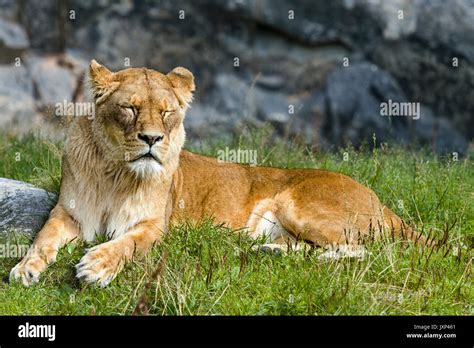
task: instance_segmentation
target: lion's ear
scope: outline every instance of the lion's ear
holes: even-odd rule
[[[170,72],[166,75],[170,81],[173,86],[182,106],[188,107],[191,102],[193,97],[193,93],[192,93],[195,89],[194,76],[189,70],[182,67],[177,67]]]
[[[104,66],[100,64],[94,59],[90,61],[89,70],[89,77],[90,87],[97,104],[99,104],[105,100],[110,94],[118,88],[119,82],[114,81],[114,73],[109,70]]]

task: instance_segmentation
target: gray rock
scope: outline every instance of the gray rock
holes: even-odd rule
[[[48,217],[50,211],[56,203],[57,197],[55,194],[37,188],[32,185],[19,181],[8,179],[0,178],[0,235],[15,231],[31,235],[33,235],[40,230]]]
[[[421,117],[417,122],[413,122],[416,140],[430,147],[433,151],[445,154],[455,152],[459,154],[464,154],[466,151],[469,145],[464,136],[459,131],[454,128],[448,119],[441,117],[435,117],[432,111],[428,108],[422,106],[421,113]]]
[[[189,138],[221,135],[230,132],[243,123],[261,124],[269,120],[281,135],[300,135],[307,143],[328,145],[363,139],[370,142],[373,132],[381,140],[411,143],[418,137],[421,143],[428,143],[440,151],[456,151],[465,147],[466,139],[474,138],[474,51],[473,0],[370,0],[301,1],[297,0],[213,0],[191,1],[160,0],[159,5],[154,1],[108,0],[32,1],[0,0],[3,12],[0,16],[11,21],[19,20],[28,33],[30,44],[42,58],[30,64],[35,94],[41,107],[70,97],[88,61],[94,57],[114,70],[129,66],[146,66],[165,72],[179,65],[187,67],[195,73],[197,88],[194,104],[185,121]],[[424,107],[423,117],[417,121],[404,118],[385,118],[380,116],[380,102],[387,99],[420,102]],[[34,109],[30,102],[22,103],[2,94],[0,86],[0,111],[6,112],[0,124],[13,124],[22,117],[11,115]],[[73,58],[80,57],[78,68],[49,60],[44,54],[53,51],[64,51]],[[345,57],[350,58],[351,68],[344,70],[340,64]],[[455,68],[450,63],[455,56],[459,59],[459,66]],[[295,106],[295,114],[288,114],[289,105]],[[68,18],[69,10],[74,10],[75,19]],[[240,67],[233,66],[236,56],[240,62]],[[10,43],[15,36],[3,35]],[[184,11],[185,19],[178,18],[180,11]],[[21,54],[9,47],[10,53]]]
[[[71,48],[67,48],[63,56],[63,60],[67,62],[68,65],[70,65],[70,70],[73,70],[75,74],[79,76],[84,73],[87,69],[89,65],[91,58],[83,51],[77,49]]]
[[[0,17],[5,18],[11,20],[15,20],[18,14],[19,8],[19,4],[17,0],[0,0],[0,7],[2,10],[0,13]]]
[[[432,47],[446,46],[466,57],[474,57],[473,51],[474,45],[473,40],[465,40],[466,36],[471,38],[474,33],[472,22],[474,15],[474,0],[454,0],[450,1],[438,0],[427,1],[423,0],[392,0],[388,1],[378,0],[341,0],[308,2],[293,0],[263,0],[259,1],[245,0],[213,0],[212,3],[230,13],[263,24],[303,42],[310,45],[340,41],[360,51],[370,46],[379,39],[398,40],[412,35],[424,41],[428,45]],[[293,11],[294,19],[290,18],[289,11]]]
[[[311,117],[320,118],[323,104],[321,98],[312,99],[313,96],[304,96],[296,94],[288,94],[283,91],[275,90],[273,84],[269,89],[266,80],[262,86],[259,82],[260,74],[251,79],[228,73],[221,73],[216,76],[215,85],[208,98],[203,102],[195,102],[187,114],[185,124],[188,135],[201,137],[212,136],[222,137],[222,134],[229,133],[238,129],[245,124],[261,126],[265,123],[271,123],[280,135],[290,132],[301,135],[310,142],[320,137],[310,133],[319,131],[312,126],[320,123],[314,121]]]
[[[260,76],[258,80],[256,82],[257,86],[270,90],[278,90],[283,88],[285,83],[285,82],[282,76],[277,74],[273,74],[271,75],[266,75]]]
[[[13,63],[15,58],[20,57],[25,50],[29,46],[29,42],[25,30],[21,26],[16,23],[9,21],[0,18],[0,64],[4,64]]]
[[[327,94],[328,116],[323,127],[327,130],[326,135],[334,144],[341,144],[348,143],[359,144],[362,139],[367,140],[372,138],[372,134],[376,133],[378,139],[383,141],[387,140],[390,129],[394,127],[393,136],[399,139],[407,139],[406,126],[401,124],[408,122],[407,119],[399,118],[390,126],[389,119],[380,115],[380,103],[389,99],[396,101],[402,101],[406,99],[397,83],[388,73],[369,63],[361,63],[345,67],[338,68],[328,76],[327,85]]]
[[[283,36],[278,33],[267,31],[261,31],[251,32],[251,28],[244,26],[239,29],[246,34],[240,35],[236,35],[232,28],[220,30],[217,36],[219,42],[229,53],[243,61],[242,65],[252,62],[284,61],[292,62],[296,64],[305,64],[318,63],[336,60],[340,60],[349,54],[348,48],[339,43],[333,43],[317,46],[310,46],[300,44],[292,38]],[[265,68],[263,63],[260,68]]]
[[[472,116],[474,112],[474,40],[466,38],[474,38],[474,0],[457,0],[449,1],[437,0],[429,1],[417,0],[411,2],[411,19],[415,18],[414,23],[405,34],[404,40],[374,42],[373,48],[369,54],[370,59],[378,65],[392,74],[398,81],[401,87],[410,98],[418,100],[432,109],[435,117],[443,118],[468,138],[474,138],[474,120]],[[458,66],[453,66],[453,58],[458,59]],[[401,23],[409,24],[404,19]]]
[[[437,117],[445,117],[460,132],[469,138],[474,138],[474,89],[474,65],[469,65],[468,61],[460,57],[457,68],[452,63],[453,56],[450,57],[448,51],[442,51],[448,55],[443,57],[423,46],[418,42],[393,42],[380,44],[371,52],[371,57],[380,67],[389,72],[395,77],[406,94],[410,99],[418,101],[430,107]],[[387,52],[396,52],[396,54],[387,54]]]
[[[270,122],[270,123],[283,125],[289,122],[291,115],[294,114],[294,109],[297,108],[292,102],[288,96],[282,93],[265,91],[259,88],[255,88],[251,97],[257,111],[257,117],[261,120]]]
[[[118,0],[120,1],[114,0],[71,0],[71,8],[73,8],[82,11],[92,11],[100,9],[105,9],[109,7],[113,7],[115,9],[120,13],[124,15],[128,14],[133,8],[133,2],[130,0]]]
[[[29,42],[25,31],[19,24],[5,20],[0,18],[0,44],[8,48],[17,49],[25,49],[29,46]]]
[[[18,67],[11,65],[0,65],[0,81],[3,81],[0,85],[0,129],[23,133],[39,123],[40,119],[40,115],[36,111],[36,106],[33,94],[33,85],[30,73],[24,65]]]
[[[187,136],[187,145],[191,145],[193,146],[202,144],[201,142],[205,143],[208,138],[214,139],[218,138],[222,141],[225,136],[230,142],[230,138],[231,131],[235,130],[237,123],[233,124],[227,121],[228,115],[208,104],[203,104],[198,102],[193,104],[192,106],[187,112],[184,123]]]
[[[252,97],[253,93],[252,81],[237,76],[229,73],[220,73],[215,78],[215,87],[212,93],[212,97],[209,99],[222,114],[230,124],[239,122],[237,121],[254,119],[256,114],[256,106]]]
[[[389,40],[399,40],[415,32],[417,25],[418,9],[414,0],[394,0],[386,1],[382,0],[370,1],[358,1],[362,6],[366,6],[368,10],[372,13],[374,19],[378,19],[382,29],[383,38]]]
[[[205,100],[195,101],[187,112],[185,122],[185,126],[189,141],[194,143],[192,137],[195,140],[204,139],[207,137],[214,137],[223,138],[229,135],[244,123],[261,123],[256,119],[257,111],[252,91],[251,82],[243,78],[231,74],[223,73],[216,76],[214,89],[209,94]]]
[[[69,102],[73,101],[73,95],[78,83],[77,77],[69,68],[60,65],[59,57],[56,55],[47,55],[43,56],[32,54],[27,57],[26,62],[28,64],[37,92],[40,106],[50,106],[64,101]]]
[[[291,116],[289,112],[289,107],[295,102],[287,95],[280,92],[270,91],[257,86],[258,76],[250,80],[226,73],[217,74],[215,82],[216,86],[211,99],[227,120],[232,120],[236,123],[241,122],[250,122],[256,124],[261,124],[266,121],[274,124],[281,125],[287,123]]]
[[[317,91],[312,94],[306,95],[298,98],[297,101],[293,101],[294,111],[286,127],[286,131],[290,134],[297,137],[301,142],[316,148],[328,148],[330,144],[326,135],[326,131],[323,127],[327,116],[327,108],[326,95]]]
[[[413,34],[414,38],[424,41],[425,45],[434,50],[445,50],[452,53],[453,56],[460,56],[474,63],[474,0],[453,0],[449,1],[439,0],[426,1],[420,0],[416,1],[418,15],[416,29]]]
[[[263,0],[259,1],[245,0],[212,0],[213,4],[228,12],[272,28],[306,44],[313,45],[340,41],[349,46],[354,46],[371,41],[382,36],[383,27],[379,14],[368,8],[367,1],[361,0],[348,1],[344,0],[322,1],[274,0]],[[289,11],[293,11],[294,19],[292,19]]]
[[[64,49],[66,32],[65,31],[65,23],[67,20],[68,10],[66,7],[66,2],[54,0],[42,1],[26,0],[22,2],[20,14],[20,20],[28,34],[31,47],[47,52],[58,52]]]
[[[132,16],[129,21],[123,22],[122,17],[112,14],[108,14],[107,17],[98,17],[96,22],[91,25],[78,30],[76,34],[77,44],[80,47],[95,52],[95,57],[100,61],[107,62],[113,69],[121,69],[132,66],[144,66],[147,62],[146,58],[149,51],[149,47],[153,47],[153,37],[150,31],[145,30],[141,25],[139,19],[134,20]],[[92,41],[88,38],[96,33],[96,40]]]
[[[473,96],[474,74],[474,40],[467,39],[474,37],[474,28],[472,20],[474,16],[474,0],[455,0],[451,1],[397,0],[390,1],[342,0],[314,2],[289,1],[211,0],[216,7],[248,24],[239,29],[244,35],[220,34],[221,41],[228,50],[242,58],[248,64],[255,65],[254,60],[269,62],[279,67],[285,66],[280,60],[285,56],[286,62],[295,61],[301,64],[328,59],[339,61],[345,56],[362,61],[371,60],[388,72],[399,82],[400,87],[410,99],[417,100],[430,107],[434,112],[435,117],[443,118],[470,139],[474,136],[474,100]],[[450,63],[455,56],[459,59],[459,67],[454,70]],[[289,84],[295,84],[288,73],[284,75]],[[294,11],[294,20],[290,20],[288,11]],[[295,74],[298,68],[289,66],[285,63]],[[266,65],[260,62],[259,70]]]
[[[381,115],[381,103],[390,101],[418,103],[420,100],[411,100],[406,97],[396,80],[387,72],[370,63],[353,64],[349,67],[337,69],[328,76],[326,93],[328,109],[327,117],[323,127],[326,135],[333,144],[351,143],[357,145],[364,141],[369,141],[374,133],[379,142],[394,141],[404,143],[414,141],[420,144],[432,146],[434,151],[465,153],[468,144],[464,136],[453,128],[447,120],[435,120],[430,109],[422,105],[419,119],[404,116],[394,117],[386,117]]]

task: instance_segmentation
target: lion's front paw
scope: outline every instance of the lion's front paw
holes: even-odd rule
[[[96,283],[101,287],[107,286],[115,277],[122,268],[124,263],[123,255],[119,247],[111,242],[101,244],[90,249],[82,258],[76,266],[77,273],[76,277],[81,279],[89,283]]]
[[[33,283],[37,283],[39,280],[40,273],[47,267],[47,263],[41,257],[37,256],[26,256],[23,260],[18,263],[10,272],[10,281],[20,280],[26,286],[32,285]]]

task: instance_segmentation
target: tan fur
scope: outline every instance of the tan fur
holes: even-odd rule
[[[77,276],[89,282],[106,286],[136,253],[145,253],[154,243],[159,242],[170,224],[185,220],[199,221],[208,216],[235,229],[246,228],[254,238],[265,235],[267,243],[293,243],[298,239],[317,245],[326,247],[341,244],[358,245],[361,236],[388,228],[399,234],[404,230],[401,219],[383,205],[372,191],[343,175],[322,170],[306,169],[287,170],[274,168],[254,167],[219,162],[215,159],[181,150],[185,139],[183,120],[195,87],[193,74],[184,68],[177,68],[165,75],[150,69],[133,68],[114,73],[92,60],[89,71],[91,91],[95,101],[95,118],[77,118],[71,124],[62,165],[62,179],[59,200],[44,228],[40,231],[27,255],[11,272],[11,279],[21,279],[26,286],[38,280],[40,273],[54,260],[60,247],[78,238],[93,241],[97,233],[105,233],[111,237],[110,241],[98,245],[88,251],[77,266]],[[137,159],[150,150],[154,157]]]

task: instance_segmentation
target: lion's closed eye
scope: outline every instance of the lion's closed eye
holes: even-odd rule
[[[162,112],[163,119],[165,120],[176,113],[176,111],[174,110],[167,110]]]
[[[126,119],[130,121],[134,119],[136,116],[138,111],[135,106],[129,105],[120,105],[120,107],[122,114]]]

